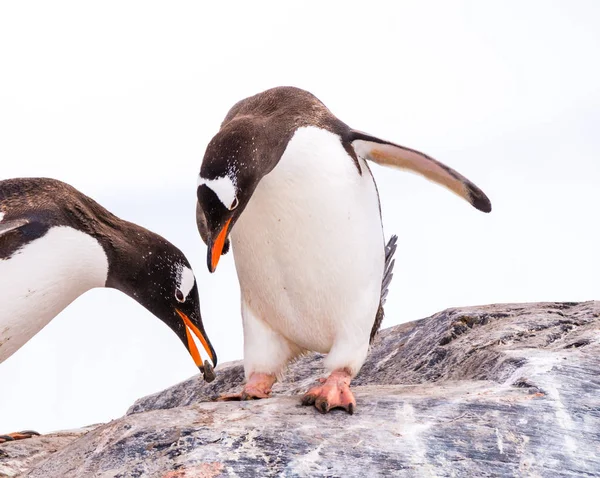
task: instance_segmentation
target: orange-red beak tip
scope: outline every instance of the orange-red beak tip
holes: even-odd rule
[[[204,365],[202,358],[194,341],[191,332],[194,333],[202,344],[209,357],[214,365],[216,362],[216,358],[212,352],[212,348],[204,334],[198,329],[184,313],[177,309],[176,310],[183,321],[186,329],[188,348],[197,367],[202,368]]]

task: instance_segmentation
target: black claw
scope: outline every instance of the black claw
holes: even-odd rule
[[[328,412],[329,410],[329,406],[327,401],[323,401],[317,404],[317,408],[320,412],[324,414]]]
[[[259,398],[251,394],[249,394],[244,391],[245,392],[242,392],[240,400],[243,401],[250,401],[258,399]]]
[[[32,430],[27,430],[18,432],[20,434],[34,436],[40,436],[40,433],[37,432]]]
[[[350,415],[353,415],[354,413],[354,404],[350,403],[348,406],[347,410]]]
[[[9,441],[14,441],[14,438],[9,435],[0,435],[0,440]]]
[[[307,406],[312,405],[315,403],[315,396],[307,394],[305,395],[304,395],[301,402],[303,406]]]

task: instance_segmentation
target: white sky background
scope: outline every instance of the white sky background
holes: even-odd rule
[[[69,182],[120,216],[162,234],[186,252],[199,278],[204,322],[221,362],[242,358],[242,336],[238,287],[231,255],[223,257],[215,275],[208,275],[205,263],[206,250],[197,233],[194,214],[196,177],[205,147],[228,110],[237,100],[276,85],[295,85],[313,92],[339,117],[353,127],[427,153],[458,170],[482,188],[492,200],[493,212],[486,216],[447,191],[414,175],[373,166],[381,196],[386,236],[397,232],[400,242],[384,327],[424,317],[448,307],[504,302],[599,299],[600,111],[600,2],[545,2],[317,2],[311,3],[151,2],[4,2],[0,4],[0,177],[49,176]],[[120,416],[135,399],[184,380],[198,371],[174,333],[138,304],[119,292],[100,288],[82,296],[17,353],[0,365],[0,433],[29,428],[44,432],[104,421]]]

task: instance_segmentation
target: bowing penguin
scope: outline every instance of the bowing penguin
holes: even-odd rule
[[[215,367],[218,358],[205,332],[200,313],[197,283],[189,262],[180,250],[162,237],[139,226],[116,217],[100,205],[71,186],[57,180],[42,178],[0,180],[0,363],[7,359],[80,295],[95,287],[110,287],[120,290],[134,299],[169,326],[181,340],[208,382],[214,378],[213,368],[207,359],[204,363],[192,337],[197,336]],[[32,432],[28,431],[0,437],[0,441],[31,436]]]
[[[241,393],[223,397],[233,399],[267,398],[272,386],[290,361],[309,350],[327,354],[324,364],[330,375],[303,395],[302,404],[315,406],[321,413],[340,406],[352,414],[357,405],[349,384],[365,361],[370,344],[383,319],[383,303],[392,272],[395,237],[385,246],[378,191],[367,161],[413,171],[446,187],[483,212],[491,211],[490,201],[480,189],[459,173],[422,153],[353,129],[334,116],[325,105],[309,92],[294,87],[277,87],[245,99],[234,105],[207,147],[201,166],[197,188],[197,223],[202,238],[208,247],[207,264],[210,271],[214,271],[222,254],[228,250],[230,238],[241,292],[246,384]]]

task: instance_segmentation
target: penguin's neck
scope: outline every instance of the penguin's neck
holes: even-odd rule
[[[152,256],[158,254],[157,245],[151,233],[145,229],[132,223],[123,221],[112,234],[104,236],[101,240],[109,258],[109,271],[106,286],[117,289],[139,301],[137,293],[141,274],[147,269],[147,263],[152,260]]]
[[[140,270],[144,264],[144,251],[151,250],[153,243],[153,234],[147,230],[138,225],[122,219],[116,216],[89,197],[81,197],[80,202],[69,208],[69,216],[77,228],[95,238],[101,245],[108,259],[109,267],[105,286],[120,290],[128,295],[132,295],[132,290]]]

